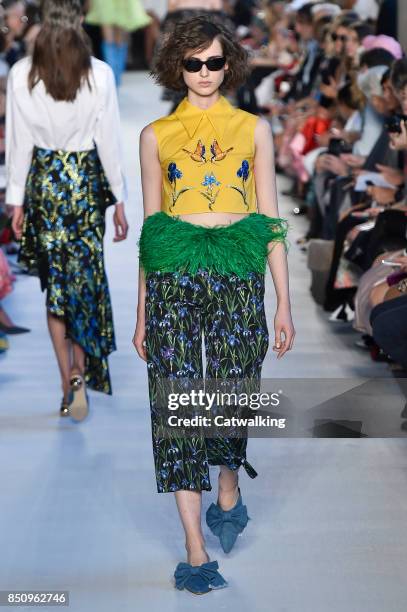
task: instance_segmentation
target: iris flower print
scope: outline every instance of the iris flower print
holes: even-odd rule
[[[185,187],[181,189],[177,192],[176,185],[177,180],[182,178],[183,174],[181,170],[177,166],[175,162],[170,162],[168,166],[168,179],[171,184],[172,188],[171,197],[172,195],[172,205],[170,206],[170,210],[173,209],[180,195],[190,189],[190,187]]]
[[[249,204],[247,200],[247,195],[246,191],[245,184],[249,177],[250,172],[250,168],[248,160],[243,160],[241,166],[237,169],[236,175],[240,178],[242,183],[242,188],[234,185],[229,185],[227,186],[239,192],[242,196],[245,205],[248,210],[249,208]]]
[[[220,190],[214,191],[214,187],[219,186],[221,184],[216,178],[212,171],[210,174],[206,174],[202,185],[207,188],[205,192],[201,191],[200,192],[205,198],[209,200],[209,209],[213,211],[213,205],[215,202]]]
[[[161,354],[164,359],[168,359],[170,360],[174,359],[175,351],[176,350],[172,347],[165,347],[160,350]]]
[[[247,180],[249,175],[249,164],[247,160],[243,160],[241,167],[239,168],[237,172],[237,176],[243,179],[243,182]]]
[[[171,183],[176,182],[176,179],[178,179],[182,178],[182,173],[180,169],[178,169],[175,162],[171,162],[168,166],[168,176],[169,180]]]

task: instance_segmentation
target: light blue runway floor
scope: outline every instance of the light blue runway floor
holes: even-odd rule
[[[253,481],[243,472],[239,481],[251,520],[230,555],[225,555],[204,525],[210,557],[217,560],[231,587],[200,597],[174,590],[171,580],[177,562],[185,559],[183,535],[172,494],[156,493],[151,442],[146,366],[138,357],[131,343],[136,319],[138,261],[136,242],[143,217],[139,174],[138,139],[142,126],[166,112],[169,104],[159,101],[159,91],[144,74],[127,75],[121,94],[124,145],[131,197],[127,207],[131,230],[127,242],[114,245],[110,210],[106,240],[106,261],[113,303],[118,349],[110,360],[114,397],[91,393],[91,416],[80,425],[59,417],[60,391],[58,372],[46,326],[44,300],[36,278],[20,277],[5,305],[17,323],[32,328],[32,333],[10,338],[11,348],[0,360],[0,590],[69,590],[71,612],[188,612],[198,610],[305,612],[405,612],[407,598],[407,444],[403,438],[290,438],[249,440],[248,458],[260,475]],[[289,218],[293,227],[289,257],[292,310],[297,334],[294,350],[279,361],[270,349],[263,367],[264,378],[321,378],[393,377],[387,365],[373,363],[368,355],[352,345],[358,337],[348,324],[333,325],[310,297],[306,256],[294,242],[306,230],[305,218],[291,216],[292,202],[281,197],[279,215]],[[395,392],[391,397],[375,397],[382,415],[401,412],[403,397]],[[271,275],[267,276],[267,312],[269,328],[273,330],[275,299]],[[216,467],[211,470],[213,490],[203,496],[203,512],[216,498]]]

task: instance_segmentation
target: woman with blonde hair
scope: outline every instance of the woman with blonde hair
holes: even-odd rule
[[[9,74],[7,88],[6,133],[7,204],[14,207],[12,225],[16,238],[22,241],[17,260],[31,273],[40,277],[42,291],[46,291],[47,321],[61,376],[63,396],[60,412],[62,416],[70,415],[76,420],[82,420],[88,414],[88,400],[85,383],[91,388],[108,394],[112,393],[107,357],[116,348],[109,290],[104,264],[103,245],[106,207],[114,205],[115,241],[125,240],[128,229],[124,208],[126,195],[125,180],[121,166],[120,120],[113,73],[107,64],[91,56],[90,45],[82,26],[81,0],[45,0],[43,6],[43,24],[35,44],[33,55],[16,62]]]

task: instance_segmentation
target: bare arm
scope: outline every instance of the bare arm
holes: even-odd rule
[[[142,131],[140,135],[140,145],[139,149],[143,200],[144,220],[149,216],[161,210],[162,171],[158,155],[158,143],[153,129],[151,125],[147,125]],[[140,357],[147,361],[146,349],[144,345],[145,337],[145,313],[146,281],[144,271],[139,263],[138,305],[137,308],[137,320],[136,329],[133,340],[133,343]]]
[[[144,219],[149,216],[161,210],[162,186],[162,171],[159,158],[157,140],[152,126],[149,123],[142,131],[140,135],[140,157],[141,177],[143,201],[144,215]]]
[[[255,130],[255,152],[254,167],[258,212],[274,218],[279,217],[276,183],[273,139],[270,125],[265,119],[259,118]],[[268,251],[272,248],[272,252],[268,255],[268,261],[276,292],[277,302],[277,311],[275,322],[276,348],[283,346],[279,351],[279,358],[287,351],[292,348],[295,333],[291,318],[291,307],[289,293],[288,265],[284,243],[275,241],[268,244]],[[281,334],[283,330],[285,337],[284,343]]]
[[[258,205],[258,212],[276,218],[280,216],[278,208],[274,159],[274,152],[271,129],[267,121],[263,119],[259,118],[255,132],[255,142],[256,150],[254,164],[256,192]],[[272,245],[274,250],[269,254],[268,259],[270,269],[275,286],[278,304],[290,305],[288,271],[287,259],[283,243],[269,243],[269,251]]]

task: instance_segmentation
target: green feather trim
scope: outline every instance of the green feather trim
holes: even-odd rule
[[[138,242],[140,263],[145,273],[157,271],[166,272],[182,271],[195,273],[201,268],[228,275],[233,274],[245,278],[249,272],[258,272],[265,273],[268,254],[272,251],[274,245],[268,250],[269,242],[283,242],[287,253],[290,244],[286,237],[289,227],[287,220],[282,218],[274,218],[258,213],[251,213],[238,221],[226,226],[205,227],[187,222],[177,217],[172,217],[162,210],[147,217],[144,221]]]

